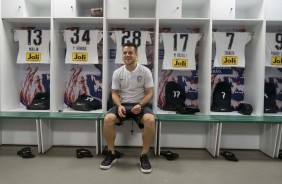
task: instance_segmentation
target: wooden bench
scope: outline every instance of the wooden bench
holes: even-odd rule
[[[218,137],[218,133],[219,121],[215,118],[211,116],[205,115],[194,115],[174,114],[156,114],[157,125],[157,133],[158,137],[157,142],[158,142],[157,147],[157,154],[160,155],[162,131],[162,127],[165,122],[182,123],[208,123],[208,128],[206,141],[206,148],[210,153],[211,155],[216,156],[216,152]]]
[[[278,157],[281,140],[282,128],[280,124],[282,123],[282,116],[255,116],[233,115],[195,115],[173,114],[157,114],[158,130],[157,135],[158,133],[157,148],[157,153],[160,154],[161,145],[162,130],[162,126],[164,122],[182,123],[208,123],[209,125],[207,136],[207,144],[206,149],[214,156],[219,156],[220,152],[221,141],[221,137],[223,126],[223,124],[229,123],[252,124],[261,124],[263,129],[260,134],[260,150],[271,157]]]
[[[261,132],[260,130],[259,140],[260,138],[259,150],[263,152],[273,158],[273,157],[277,157],[279,153],[279,149],[281,138],[281,133],[279,133],[279,127],[282,122],[282,117],[280,116],[254,116],[234,115],[213,115],[212,117],[216,118],[219,122],[220,123],[219,128],[218,144],[216,154],[218,157],[220,153],[222,132],[224,124],[234,123],[243,124],[261,124],[263,130]]]
[[[282,116],[255,116],[233,115],[195,115],[173,114],[155,114],[156,122],[156,136],[154,146],[155,154],[160,155],[161,147],[162,128],[165,122],[180,123],[208,123],[207,140],[206,149],[214,156],[219,156],[219,154],[221,147],[222,132],[224,124],[230,123],[251,124],[261,124],[263,129],[260,135],[260,147],[259,149],[271,157],[278,157],[281,142],[282,126]],[[53,146],[52,139],[52,135],[51,120],[93,120],[96,128],[96,154],[101,153],[103,148],[102,121],[104,114],[102,113],[66,112],[12,112],[0,112],[0,119],[34,119],[35,121],[37,132],[38,152],[43,153]]]
[[[38,153],[41,153],[41,147],[39,125],[39,117],[45,113],[43,112],[15,112],[9,111],[7,112],[0,112],[0,116],[1,120],[10,119],[19,119],[17,120],[25,119],[29,119],[34,120],[34,121],[36,128],[37,141]],[[0,135],[2,138],[2,127],[0,130]],[[0,143],[2,144],[2,140]]]
[[[51,126],[52,120],[83,120],[83,121],[87,120],[91,120],[95,124],[96,130],[96,154],[100,154],[101,150],[99,150],[100,140],[100,130],[99,126],[100,124],[99,122],[102,115],[102,113],[98,113],[80,112],[47,112],[49,113],[42,114],[39,118],[40,131],[41,139],[40,137],[42,148],[42,153],[46,152],[49,149],[53,146],[53,131]]]

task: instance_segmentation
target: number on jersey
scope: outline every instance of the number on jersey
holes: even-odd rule
[[[236,34],[232,33],[226,33],[226,37],[230,37],[230,40],[228,46],[228,50],[231,50],[233,44],[234,36]]]
[[[173,47],[175,52],[176,51],[178,50],[177,45],[177,40],[180,39],[184,39],[183,46],[182,47],[182,51],[185,52],[187,47],[188,39],[188,34],[174,34],[173,39],[174,37],[174,47]],[[179,37],[179,39],[177,35],[181,36]]]
[[[33,44],[38,46],[41,45],[42,41],[42,30],[28,30],[28,41],[27,39],[28,45],[31,45],[33,42]],[[30,38],[32,38],[32,34],[34,34],[36,38],[32,39]]]
[[[275,39],[277,43],[278,44],[280,45],[275,45],[275,48],[278,50],[282,50],[282,34],[281,33],[277,33],[275,37]]]
[[[138,47],[141,45],[141,32],[139,31],[132,31],[134,32],[127,31],[123,31],[122,34],[123,34],[121,44],[124,45],[122,44],[130,42],[133,43]]]
[[[90,41],[90,35],[89,30],[82,30],[82,31],[78,29],[76,29],[72,32],[74,32],[73,35],[73,37],[71,37],[71,43],[76,44],[78,44],[80,41],[80,34],[82,34],[81,41],[87,42],[85,43],[88,45]],[[82,32],[84,33],[81,33]]]

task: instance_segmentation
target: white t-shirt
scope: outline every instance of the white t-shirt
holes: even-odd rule
[[[80,30],[77,29],[73,30],[65,30],[64,33],[64,40],[66,43],[66,48],[67,50],[65,59],[65,63],[78,64],[97,64],[99,63],[98,56],[97,45],[101,40],[103,36],[102,37],[102,32],[98,30]]]
[[[163,42],[164,46],[164,56],[162,69],[165,70],[196,70],[195,53],[196,46],[201,37],[201,34],[195,33],[161,33],[160,42]]]
[[[282,33],[266,33],[266,44],[265,65],[269,67],[276,67],[281,68],[282,66]]]
[[[122,58],[122,45],[127,42],[132,42],[136,44],[138,49],[138,63],[140,64],[144,64],[144,65],[148,64],[146,53],[146,45],[147,41],[150,45],[151,43],[151,39],[150,35],[148,31],[114,31],[112,35],[111,33],[111,38],[116,44],[116,54],[115,63],[118,64],[124,64]]]
[[[23,64],[30,63],[50,63],[49,45],[50,43],[50,30],[15,30],[14,36],[14,40],[19,42],[19,50],[17,58],[17,63],[25,63]]]
[[[146,67],[138,63],[137,62],[137,66],[134,71],[131,72],[126,69],[124,65],[114,71],[112,79],[112,89],[115,90],[119,90],[120,98],[121,103],[138,103],[143,99],[145,95],[144,90],[145,92],[145,88],[151,88],[154,86],[152,74],[150,70]]]
[[[251,34],[247,32],[213,32],[214,39],[216,46],[216,53],[214,61],[214,67],[245,67],[245,45],[249,42],[251,38]]]

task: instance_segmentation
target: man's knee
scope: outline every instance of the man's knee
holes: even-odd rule
[[[155,125],[155,120],[154,115],[147,113],[148,114],[144,114],[142,118],[142,121],[141,121],[145,128],[146,127],[153,127],[154,129]]]
[[[107,114],[106,114],[104,118],[104,122],[103,120],[104,124],[104,126],[114,126],[117,121],[117,119],[116,115],[115,115],[111,113]]]

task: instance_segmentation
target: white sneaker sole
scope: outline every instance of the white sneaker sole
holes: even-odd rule
[[[152,172],[152,169],[146,169],[148,170],[142,169],[141,165],[140,163],[140,167],[143,174],[144,173],[148,174]]]
[[[116,159],[114,160],[113,160],[111,164],[107,166],[100,165],[100,169],[106,170],[111,168],[111,166],[117,162],[117,159]]]

